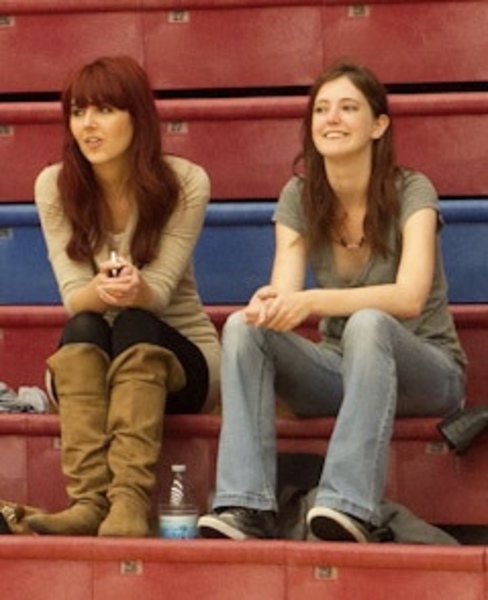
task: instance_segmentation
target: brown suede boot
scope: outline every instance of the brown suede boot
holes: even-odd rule
[[[108,462],[113,478],[107,495],[111,504],[109,514],[99,528],[99,536],[146,537],[150,532],[148,520],[151,498],[156,482],[156,470],[161,448],[164,413],[167,392],[176,391],[185,385],[185,375],[182,367],[175,355],[170,351],[154,344],[142,343],[131,347],[117,357],[110,366],[108,378],[110,387],[110,404],[108,420],[108,431],[110,438]]]
[[[106,493],[110,480],[110,473],[107,463],[107,442],[106,427],[108,406],[106,389],[107,383],[108,358],[96,345],[84,343],[74,343],[63,346],[47,360],[48,366],[53,375],[58,399],[61,430],[62,471],[68,479],[67,492],[71,502],[69,508],[54,514],[36,514],[27,518],[27,523],[32,530],[42,534],[73,535],[96,535],[100,524],[108,513],[108,503]]]

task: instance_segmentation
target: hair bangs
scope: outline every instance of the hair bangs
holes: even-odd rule
[[[109,105],[122,110],[127,110],[129,105],[128,93],[119,77],[114,76],[102,65],[95,64],[90,67],[84,69],[70,82],[64,102],[70,104],[64,108],[69,109],[74,106],[81,108],[85,108],[90,105],[101,106]]]

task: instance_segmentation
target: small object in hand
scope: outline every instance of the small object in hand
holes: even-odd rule
[[[115,267],[110,270],[110,276],[113,277],[117,277],[121,271],[121,267]],[[116,263],[118,262],[118,257],[116,252],[111,250],[110,254],[110,258],[111,262]]]

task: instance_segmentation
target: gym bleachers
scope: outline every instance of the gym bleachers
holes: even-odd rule
[[[466,404],[485,404],[488,387],[488,182],[488,68],[482,58],[488,51],[488,3],[484,0],[372,0],[364,4],[338,0],[3,0],[0,10],[0,316],[0,379],[13,387],[44,384],[45,358],[55,349],[65,318],[46,255],[33,198],[33,180],[43,166],[58,160],[62,137],[61,115],[57,94],[67,70],[103,54],[128,53],[144,65],[155,88],[165,150],[190,158],[206,167],[212,182],[212,198],[194,258],[203,304],[220,331],[229,313],[246,302],[251,292],[268,278],[274,244],[271,216],[277,195],[292,172],[292,162],[300,147],[301,123],[308,87],[326,64],[338,56],[348,55],[370,65],[389,88],[399,162],[428,173],[439,191],[445,224],[442,235],[451,310],[469,361]],[[271,600],[354,599],[366,594],[375,599],[475,600],[488,599],[487,548],[483,544],[466,546],[350,545],[289,541],[247,542],[71,539],[3,536],[0,540],[0,595],[11,600],[53,600],[132,599],[136,596],[246,600],[264,597]],[[403,504],[431,523],[476,526],[488,524],[488,487],[485,482],[488,441],[482,438],[463,458],[454,456],[437,433],[437,419],[396,419],[391,448],[387,497]],[[67,502],[60,464],[59,423],[57,415],[0,414],[0,497],[57,511]],[[163,479],[173,461],[186,462],[204,511],[213,492],[220,415],[168,416],[160,472]],[[325,454],[334,419],[298,420],[282,416],[276,421],[280,453]],[[316,339],[316,321],[310,320],[299,329],[303,335]]]
[[[294,95],[242,98],[184,99],[158,100],[166,151],[185,156],[205,166],[212,179],[212,200],[259,200],[275,198],[281,187],[291,175],[291,164],[300,147],[301,123],[307,97]],[[488,173],[485,165],[486,133],[488,126],[488,91],[451,93],[391,94],[391,101],[398,158],[401,163],[427,172],[444,198],[484,196],[488,189]],[[58,159],[62,138],[61,108],[55,102],[0,102],[0,162],[5,170],[0,185],[0,202],[32,202],[32,187],[35,176],[43,166]]]

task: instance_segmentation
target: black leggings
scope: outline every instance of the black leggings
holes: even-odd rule
[[[207,363],[200,349],[192,342],[147,310],[131,308],[123,311],[116,317],[111,327],[101,314],[90,312],[81,312],[72,317],[64,327],[60,346],[72,343],[90,343],[98,345],[112,360],[134,344],[149,343],[163,347],[173,352],[179,360],[186,374],[186,386],[179,391],[167,395],[166,414],[190,414],[200,412],[206,400],[209,387],[209,376]]]

